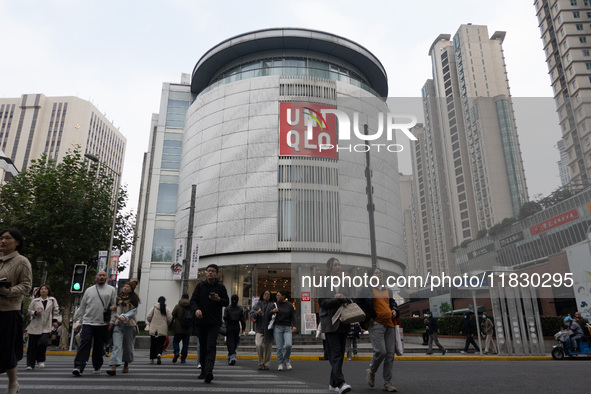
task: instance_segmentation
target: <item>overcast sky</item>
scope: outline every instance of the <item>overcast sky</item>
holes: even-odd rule
[[[140,182],[142,155],[147,149],[151,114],[159,111],[162,82],[179,82],[181,73],[191,73],[198,59],[211,47],[232,36],[259,29],[277,27],[295,27],[316,29],[344,36],[365,47],[378,57],[387,70],[390,97],[419,97],[421,87],[432,74],[428,49],[440,33],[454,34],[462,23],[488,25],[490,35],[499,30],[508,32],[503,45],[512,97],[552,97],[533,1],[526,0],[466,1],[425,0],[421,1],[298,1],[218,2],[190,0],[146,1],[9,0],[0,2],[0,35],[2,39],[2,60],[0,64],[0,97],[18,97],[22,94],[42,93],[48,96],[76,96],[93,102],[120,130],[128,140],[123,177],[130,191],[130,206],[136,211]],[[557,165],[558,153],[553,147],[560,136],[552,99],[546,99],[544,109],[538,107],[539,100],[528,100],[531,114],[516,114],[530,196],[540,193],[546,195],[559,185]],[[540,122],[536,127],[528,127],[528,119],[536,118],[536,114],[549,116],[549,120]]]

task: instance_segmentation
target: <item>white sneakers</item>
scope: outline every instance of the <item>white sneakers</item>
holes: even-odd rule
[[[43,362],[39,362],[38,365],[38,367],[43,368],[45,367],[45,363]]]
[[[30,366],[27,366],[26,369],[28,371],[30,371],[34,369]]]
[[[349,393],[352,389],[352,388],[349,384],[345,383],[342,383],[340,387],[338,389],[338,393],[340,394]]]
[[[292,370],[292,366],[291,366],[290,362],[287,362],[285,365],[286,369],[288,370]]]
[[[283,364],[279,364],[278,367],[277,371],[278,370],[279,371],[283,371],[284,369],[284,368]]]

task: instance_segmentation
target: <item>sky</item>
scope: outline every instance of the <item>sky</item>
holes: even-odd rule
[[[523,102],[527,110],[515,113],[530,197],[539,194],[547,195],[559,185],[557,163],[559,156],[554,146],[561,136],[559,129],[533,0],[459,1],[426,0],[420,1],[307,1],[287,2],[269,1],[216,3],[197,0],[140,1],[84,0],[5,0],[0,2],[0,35],[3,39],[0,66],[0,97],[19,97],[23,94],[41,93],[47,96],[74,96],[91,101],[128,138],[122,182],[128,186],[130,208],[137,211],[143,153],[147,150],[151,115],[159,111],[162,82],[180,82],[181,73],[191,73],[196,63],[205,52],[227,38],[254,30],[276,27],[310,28],[343,36],[364,46],[379,59],[387,71],[390,97],[420,97],[420,89],[432,74],[428,49],[440,33],[454,34],[462,23],[487,25],[490,36],[496,31],[507,31],[503,47],[512,97]],[[403,157],[401,170],[408,173],[410,166]]]

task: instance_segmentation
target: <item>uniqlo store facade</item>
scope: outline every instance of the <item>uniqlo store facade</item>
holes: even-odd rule
[[[361,274],[373,264],[367,189],[371,191],[377,265],[390,276],[403,274],[406,263],[396,150],[391,113],[385,102],[388,92],[386,72],[378,59],[364,47],[345,38],[322,32],[302,29],[270,29],[247,33],[227,40],[215,46],[202,56],[191,75],[183,74],[181,83],[163,83],[160,114],[153,114],[149,149],[145,156],[137,223],[138,240],[132,256],[131,277],[139,278],[143,310],[138,311],[140,321],[159,296],[164,295],[170,305],[176,303],[182,292],[183,260],[190,263],[189,292],[193,289],[207,264],[215,263],[221,267],[220,277],[230,294],[238,294],[242,305],[248,308],[264,290],[288,289],[300,316],[317,312],[315,300],[318,289],[303,282],[302,277],[324,275],[326,261],[333,256],[339,259],[345,272],[354,275]]]

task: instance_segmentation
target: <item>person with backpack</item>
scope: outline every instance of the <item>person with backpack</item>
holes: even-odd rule
[[[193,313],[190,306],[189,294],[183,294],[178,303],[174,308],[172,314],[173,319],[172,326],[174,332],[173,343],[173,350],[174,354],[172,362],[176,363],[179,357],[180,344],[182,341],[182,348],[180,351],[181,364],[185,364],[188,353],[191,329],[193,326]]]
[[[239,343],[240,333],[245,325],[245,319],[244,312],[241,306],[238,305],[239,296],[236,294],[231,295],[231,304],[225,308],[223,319],[226,324],[226,343],[228,351],[228,365],[235,365],[237,360],[236,353],[236,349]]]

